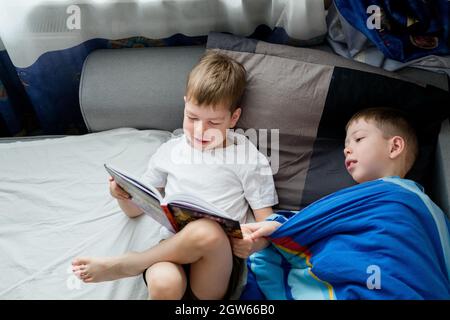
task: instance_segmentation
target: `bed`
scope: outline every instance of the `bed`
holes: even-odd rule
[[[137,173],[144,168],[150,154],[169,137],[169,133],[162,131],[141,131],[134,129],[124,128],[81,136],[34,140],[0,145],[2,169],[1,206],[1,255],[3,276],[0,297],[6,299],[138,299],[146,297],[146,290],[141,280],[135,278],[99,284],[94,286],[85,285],[72,275],[70,262],[77,255],[113,255],[129,250],[142,250],[156,243],[159,238],[159,229],[146,216],[128,220],[109,194],[107,176],[101,165],[102,162],[125,165]]]
[[[176,133],[182,122],[183,94],[186,75],[205,50],[204,46],[140,49],[98,50],[89,55],[84,64],[80,88],[80,105],[89,134],[78,136],[53,136],[1,139],[0,151],[0,271],[2,278],[0,285],[0,299],[145,299],[147,295],[144,283],[139,276],[116,281],[96,284],[83,284],[72,274],[70,262],[74,257],[82,255],[110,256],[132,250],[137,251],[143,250],[157,243],[161,238],[161,229],[147,216],[130,219],[122,213],[115,200],[109,195],[107,173],[103,168],[103,163],[109,163],[126,169],[137,176],[143,173],[149,158],[159,145]],[[450,126],[447,118],[441,129],[437,146],[433,178],[433,197],[448,215],[449,211],[450,165]]]
[[[150,157],[160,144],[170,138],[172,131],[180,127],[181,117],[174,117],[183,107],[182,101],[185,77],[203,51],[204,47],[183,48],[184,55],[180,55],[180,48],[165,48],[140,51],[133,57],[137,63],[117,59],[108,50],[93,53],[85,63],[80,90],[80,98],[85,121],[91,133],[80,136],[50,136],[3,139],[0,145],[0,253],[2,279],[0,287],[0,299],[146,299],[147,291],[141,277],[137,277],[92,285],[83,284],[71,272],[71,260],[78,255],[115,255],[131,250],[137,251],[146,249],[160,241],[160,228],[147,216],[130,219],[122,213],[115,200],[109,194],[107,175],[102,163],[114,164],[138,175],[143,173]],[[135,86],[133,102],[123,101],[125,97],[118,92],[109,92],[112,83],[116,86]],[[131,74],[139,71],[143,65],[147,68],[148,79],[133,77],[117,77],[125,70]],[[149,113],[144,109],[150,105],[144,101],[153,97],[152,105],[167,106],[164,113]],[[143,80],[154,88],[171,88],[166,91],[146,92]],[[109,64],[115,64],[114,75],[104,73]],[[172,60],[170,64],[160,64],[162,58]],[[99,67],[103,71],[99,80],[98,74]],[[104,79],[110,79],[111,83],[105,84]],[[142,130],[155,127],[160,130]]]

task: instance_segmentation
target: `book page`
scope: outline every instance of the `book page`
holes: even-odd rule
[[[105,168],[114,179],[118,185],[131,195],[131,201],[139,207],[149,216],[157,222],[174,233],[174,229],[160,205],[161,194],[154,188],[152,189],[133,178],[114,168],[105,164]]]
[[[169,197],[163,199],[163,204],[179,205],[188,208],[201,211],[209,214],[215,216],[228,219],[233,220],[225,211],[202,199],[190,194],[181,194],[177,193],[179,194],[174,194]]]
[[[175,219],[180,230],[188,223],[202,218],[207,218],[219,223],[227,235],[238,238],[243,238],[242,231],[240,227],[240,222],[230,217],[225,211],[202,199],[190,194],[174,194],[163,200],[163,203],[168,205]]]
[[[229,218],[221,217],[198,209],[194,209],[190,206],[184,206],[178,203],[170,203],[169,206],[178,226],[179,230],[183,229],[187,224],[198,219],[205,218],[210,219],[220,224],[223,229],[227,235],[233,237],[242,239],[243,236],[239,221],[233,220]]]

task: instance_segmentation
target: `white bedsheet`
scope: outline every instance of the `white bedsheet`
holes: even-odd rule
[[[144,172],[149,158],[161,143],[170,138],[170,132],[147,130],[142,132],[129,127],[98,133],[54,139],[0,144],[0,299],[146,299],[147,292],[141,276],[96,284],[84,284],[72,275],[70,261],[79,255],[113,256],[130,250],[139,251],[151,247],[161,239],[159,226],[146,216],[130,219],[120,209],[116,201],[109,194],[107,175],[102,163],[110,163],[138,176]]]

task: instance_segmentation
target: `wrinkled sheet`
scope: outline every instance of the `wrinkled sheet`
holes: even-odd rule
[[[70,263],[74,257],[91,255],[100,256],[118,255],[130,250],[137,251],[144,250],[158,243],[162,237],[160,226],[147,216],[130,219],[121,210],[116,201],[109,195],[108,175],[103,167],[103,163],[110,163],[139,177],[145,171],[149,158],[163,142],[170,138],[170,132],[123,128],[103,132],[62,138],[0,144],[0,299],[146,299],[147,291],[141,276],[96,284],[84,284],[72,274]]]

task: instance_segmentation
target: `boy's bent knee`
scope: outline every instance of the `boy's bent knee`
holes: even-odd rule
[[[148,298],[152,300],[177,300],[181,299],[184,294],[185,289],[183,287],[181,283],[173,280],[158,278],[153,278],[149,282],[147,279],[148,287]]]
[[[186,277],[181,266],[167,262],[162,262],[150,267],[146,272],[145,276],[147,283],[149,295],[149,299],[156,300],[168,300],[166,299],[176,300],[182,298],[186,289]]]
[[[190,229],[188,229],[187,235],[190,241],[195,244],[202,248],[208,248],[213,249],[223,245],[223,244],[228,242],[228,238],[220,225],[216,222],[209,219],[200,219],[190,223],[185,227]]]

